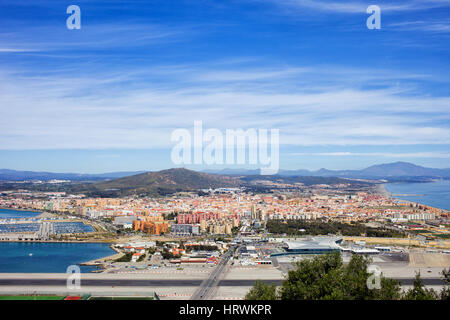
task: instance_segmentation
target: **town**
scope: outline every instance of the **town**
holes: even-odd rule
[[[286,224],[290,221],[328,222],[333,221],[349,224],[359,222],[382,228],[419,234],[424,233],[428,241],[448,238],[448,211],[424,205],[394,199],[387,195],[374,192],[355,192],[351,194],[340,194],[329,189],[328,185],[313,185],[309,195],[297,196],[291,193],[266,194],[244,193],[240,188],[224,188],[203,190],[204,195],[186,192],[166,197],[138,197],[134,196],[119,198],[89,198],[82,195],[68,194],[64,192],[41,192],[20,190],[0,192],[0,208],[43,211],[59,219],[75,219],[96,225],[96,230],[113,231],[116,235],[141,235],[183,237],[209,235],[218,235],[231,236],[240,233],[246,235],[254,235],[265,229],[269,221],[282,221]]]
[[[288,185],[275,183],[269,185],[271,192],[257,193],[240,188],[203,189],[196,192],[182,192],[162,197],[130,196],[115,198],[92,198],[81,194],[35,191],[20,189],[0,192],[0,207],[13,210],[29,210],[41,212],[37,217],[16,219],[3,219],[0,223],[0,241],[109,243],[115,254],[85,262],[80,265],[96,268],[87,277],[101,277],[96,279],[106,279],[127,276],[149,279],[173,279],[174,285],[170,287],[163,285],[150,286],[152,295],[157,292],[159,298],[182,299],[189,297],[193,299],[233,298],[242,299],[255,280],[260,279],[278,284],[292,267],[294,262],[306,256],[338,251],[348,260],[353,254],[375,255],[385,274],[398,278],[404,277],[404,286],[410,285],[416,269],[426,267],[425,283],[433,287],[440,284],[440,272],[448,263],[450,256],[450,235],[448,211],[420,204],[394,199],[381,185],[348,192],[348,185]],[[125,289],[117,288],[118,294],[126,295]],[[144,292],[150,288],[140,287]]]

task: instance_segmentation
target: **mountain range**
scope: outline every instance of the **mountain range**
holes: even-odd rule
[[[109,179],[115,179],[123,177],[138,174],[146,171],[124,172],[114,172],[98,174],[90,174],[68,173],[39,172],[33,171],[23,171],[4,169],[0,169],[0,180],[7,181],[15,181],[36,180],[40,180],[44,181],[55,180],[88,181],[102,180]]]
[[[441,178],[446,179],[450,178],[450,168],[442,169],[429,168],[406,162],[395,162],[386,164],[374,165],[361,170],[331,170],[323,168],[319,170],[313,171],[304,169],[294,170],[280,170],[277,176],[332,177],[360,179],[386,179],[390,180],[412,178]],[[140,177],[153,176],[156,172],[137,171],[125,172],[115,172],[96,174],[60,173],[10,170],[8,169],[0,169],[0,181],[13,181],[36,180],[46,181],[55,179],[60,180],[83,181],[99,181],[115,179],[117,183],[126,182],[123,178],[138,175],[136,182],[140,181]],[[233,169],[224,169],[222,170],[205,170],[201,173],[213,175],[234,176],[255,176],[259,175],[259,170]],[[162,185],[166,184],[171,185],[170,180],[164,177],[170,170],[159,171]],[[178,172],[182,175],[193,171],[184,169]],[[193,186],[197,185],[195,179],[191,181],[186,177]],[[209,181],[213,184],[213,178],[208,176]]]
[[[386,164],[374,165],[361,170],[329,170],[324,168],[314,171],[304,169],[294,170],[280,170],[278,174],[280,176],[304,176],[327,177],[336,177],[362,179],[379,179],[408,178],[450,178],[450,168],[442,169],[429,168],[406,162],[395,162]],[[224,169],[216,171],[210,170],[204,172],[220,174],[237,175],[254,175],[259,173],[259,170],[231,169]]]
[[[241,176],[212,174],[190,170],[182,168],[176,168],[155,172],[148,172],[135,175],[112,180],[92,183],[76,184],[69,186],[67,191],[82,193],[92,196],[107,197],[118,197],[130,195],[169,195],[178,192],[185,192],[190,191],[201,192],[201,189],[235,187],[245,187],[252,190],[261,190],[269,188],[261,184],[262,181],[267,182],[273,182],[285,184],[301,183],[305,185],[322,184],[338,184],[367,185],[367,183],[353,180],[333,177],[292,177],[272,175],[247,175]]]

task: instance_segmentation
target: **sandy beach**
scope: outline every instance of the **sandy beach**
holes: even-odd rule
[[[87,265],[85,266],[92,265],[100,265],[109,262],[113,262],[117,259],[123,256],[124,254],[117,249],[112,246],[109,247],[117,253],[103,257],[95,259],[81,263],[80,265]]]
[[[41,212],[40,214],[35,217],[36,218],[40,219],[44,219],[55,218],[59,216],[57,215],[52,213],[46,212]]]
[[[391,197],[391,193],[387,191],[387,190],[384,183],[382,184],[378,184],[376,187],[376,192],[381,195],[383,196],[390,197]]]

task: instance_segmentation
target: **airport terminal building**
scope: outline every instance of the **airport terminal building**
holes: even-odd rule
[[[342,242],[341,238],[328,238],[313,238],[309,240],[290,242],[292,241],[285,242],[285,245],[283,247],[285,251],[283,252],[272,253],[271,256],[272,257],[291,255],[310,254],[322,254],[334,252],[340,252],[342,248],[338,245]]]
[[[335,252],[345,252],[353,254],[370,255],[378,254],[385,251],[389,251],[391,248],[384,248],[379,247],[374,249],[361,247],[354,247],[348,248],[341,246],[343,240],[342,238],[326,237],[316,237],[305,240],[295,241],[283,241],[283,251],[272,253],[270,257],[277,257],[297,255],[308,255],[325,254]]]

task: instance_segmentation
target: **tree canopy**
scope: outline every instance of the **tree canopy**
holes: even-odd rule
[[[318,221],[296,220],[286,220],[288,221],[273,219],[268,221],[266,225],[268,232],[276,234],[301,235],[305,234],[314,235],[341,234],[345,236],[359,236],[364,235],[370,237],[395,237],[402,238],[406,236],[405,233],[390,229],[369,227],[360,222],[352,223],[347,223],[336,221]]]
[[[403,292],[399,282],[385,277],[381,274],[377,275],[379,282],[373,286],[369,286],[368,282],[372,281],[374,276],[368,270],[372,259],[361,255],[353,255],[349,263],[345,265],[339,252],[329,254],[316,256],[310,259],[304,259],[297,263],[295,269],[288,272],[287,277],[278,289],[275,285],[266,284],[261,281],[257,281],[254,286],[246,295],[245,300],[364,300],[397,300],[401,299],[410,300],[448,299],[449,295],[448,285],[443,289],[440,295],[432,289],[425,289],[419,274],[417,273],[413,288]],[[448,280],[449,272],[444,270],[443,274]]]

